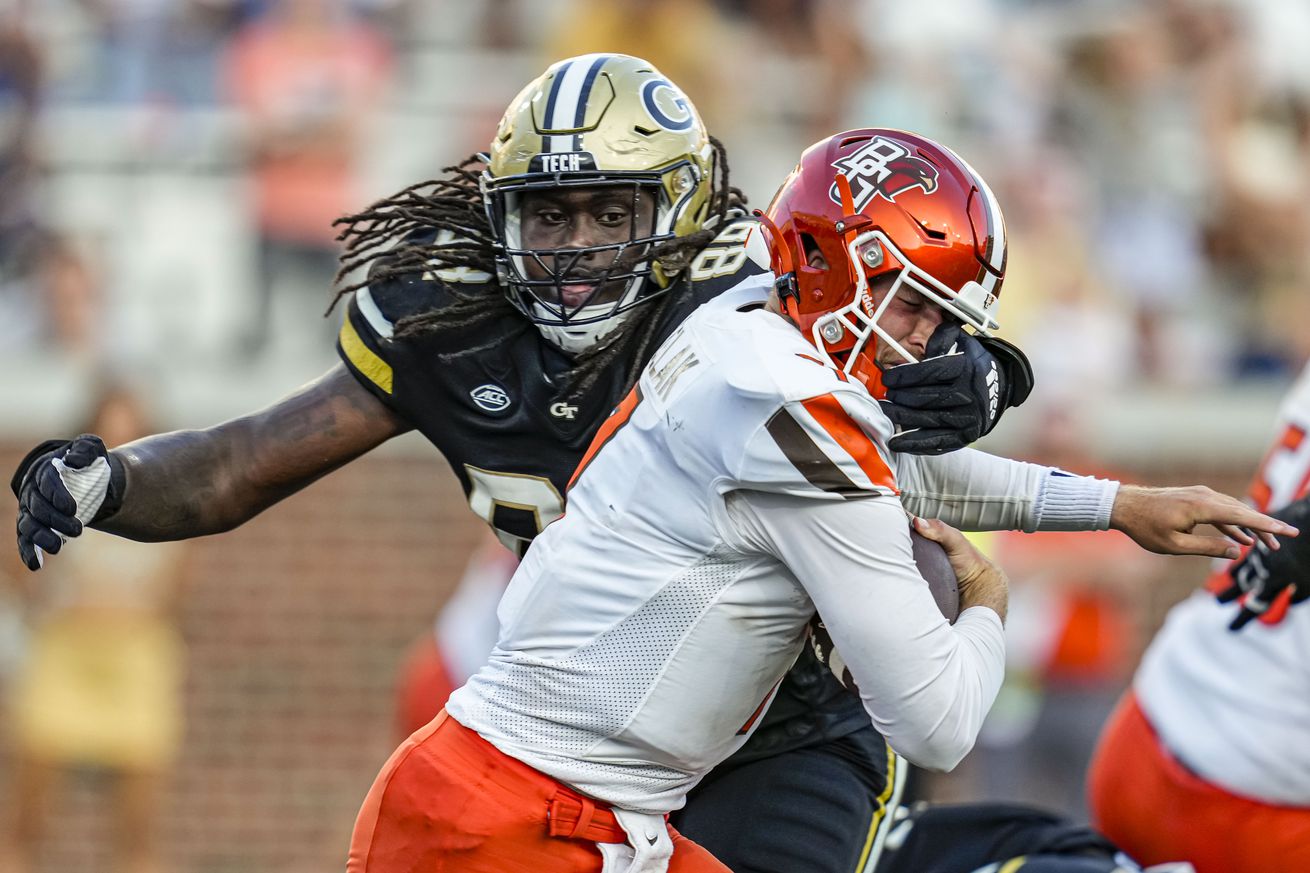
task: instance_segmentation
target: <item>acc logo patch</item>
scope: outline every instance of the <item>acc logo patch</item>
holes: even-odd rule
[[[493,383],[487,383],[472,390],[469,395],[477,405],[485,411],[494,413],[501,412],[508,408],[511,402],[510,397],[504,389]]]
[[[856,211],[860,210],[875,196],[881,196],[890,202],[900,193],[914,187],[922,188],[928,194],[937,189],[939,171],[926,160],[910,155],[909,151],[899,144],[881,136],[876,136],[854,153],[835,161],[832,166],[846,176],[851,186]],[[830,188],[829,195],[834,203],[842,204],[835,182]]]
[[[641,91],[643,103],[648,113],[660,126],[673,131],[686,131],[694,125],[694,116],[688,100],[668,79],[658,78],[647,81]]]

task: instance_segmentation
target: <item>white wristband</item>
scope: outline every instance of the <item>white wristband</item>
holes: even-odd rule
[[[1036,530],[1053,531],[1104,530],[1109,529],[1111,512],[1120,485],[1119,481],[1072,475],[1053,468],[1043,481],[1035,505]]]

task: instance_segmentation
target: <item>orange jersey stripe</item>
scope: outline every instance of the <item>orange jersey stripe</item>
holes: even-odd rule
[[[834,395],[826,394],[805,401],[801,404],[829,435],[851,456],[874,485],[886,487],[899,494],[894,475],[873,441],[845,410]]]
[[[748,719],[736,733],[737,737],[746,734],[764,712],[768,703],[772,700],[775,693],[783,680],[779,680],[769,691]]]
[[[639,384],[633,387],[602,425],[580,462],[569,482],[567,488],[571,488],[599,451],[630,418],[641,399]]]
[[[1272,493],[1272,486],[1267,480],[1267,469],[1273,457],[1283,451],[1295,451],[1306,436],[1305,430],[1294,424],[1288,424],[1280,438],[1269,449],[1261,462],[1249,492],[1256,508],[1262,512],[1267,512],[1271,509]],[[1298,486],[1297,497],[1305,488],[1307,481],[1303,480]],[[1310,480],[1309,472],[1306,480]]]

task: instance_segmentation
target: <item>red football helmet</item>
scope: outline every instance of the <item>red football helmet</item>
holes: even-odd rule
[[[922,136],[890,129],[861,129],[838,134],[809,147],[761,217],[783,310],[831,363],[867,382],[871,390],[880,385],[872,334],[910,361],[915,359],[877,323],[899,289],[912,288],[978,333],[987,334],[999,326],[994,318],[1006,263],[1005,236],[1000,206],[981,176],[951,150]],[[886,296],[876,303],[868,282],[891,271],[898,272]],[[829,268],[808,267],[810,251],[819,251]]]

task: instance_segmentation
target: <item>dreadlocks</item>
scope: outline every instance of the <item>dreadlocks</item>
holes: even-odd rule
[[[333,223],[342,227],[337,239],[345,244],[336,283],[360,268],[368,271],[367,278],[340,287],[328,309],[329,313],[345,295],[373,283],[421,275],[437,270],[464,268],[496,275],[495,238],[484,208],[478,179],[489,157],[479,152],[444,170],[442,177],[412,185],[356,214],[344,216]],[[581,354],[566,375],[567,393],[573,396],[583,395],[614,364],[632,352],[623,379],[624,391],[633,383],[651,353],[657,327],[675,301],[671,294],[656,296],[644,317],[627,319],[606,342]],[[726,221],[747,207],[742,191],[729,185],[728,156],[721,142],[711,136],[715,176],[707,216],[701,230],[660,243],[640,255],[641,260],[660,260],[669,276],[681,271],[713,240]],[[401,319],[397,324],[396,337],[409,338],[466,329],[490,321],[522,316],[500,289],[469,289],[456,282],[446,286],[455,299],[451,305]],[[499,341],[494,339],[480,345],[464,347],[457,355],[480,351]],[[426,242],[409,242],[421,233],[426,240],[434,229],[438,234]]]

